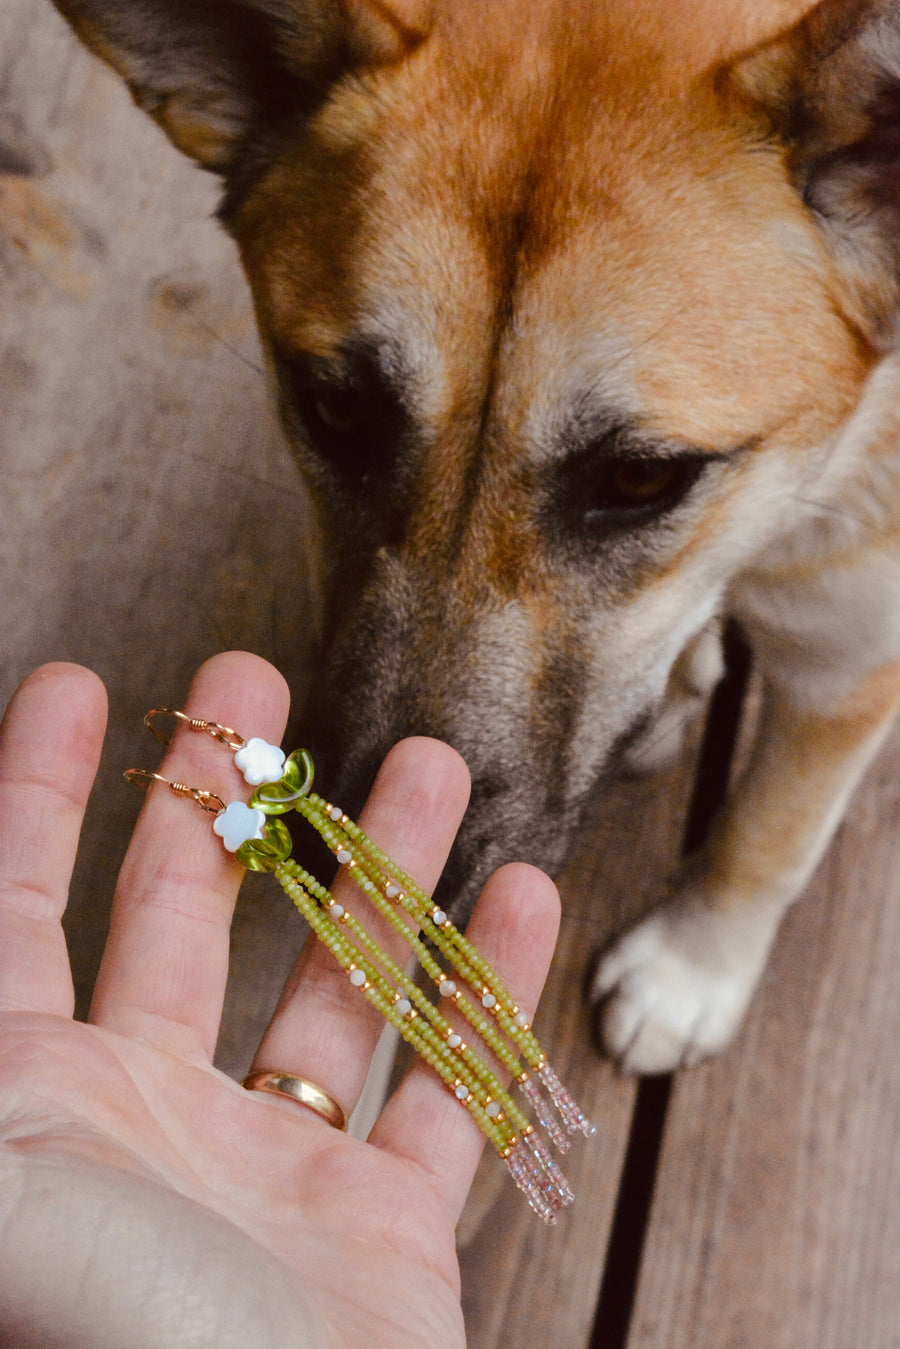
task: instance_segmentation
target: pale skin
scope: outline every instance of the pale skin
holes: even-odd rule
[[[211,832],[209,816],[157,786],[149,793],[122,870],[89,1024],[73,1021],[73,989],[61,920],[85,804],[95,773],[105,727],[107,697],[98,678],[80,667],[51,664],[29,676],[9,706],[0,737],[0,1344],[60,1349],[178,1349],[196,1347],[391,1346],[410,1341],[448,1349],[465,1343],[453,1232],[482,1149],[482,1138],[469,1117],[427,1068],[415,1067],[386,1105],[366,1144],[340,1133],[301,1106],[244,1090],[211,1066],[226,980],[230,919],[242,872]],[[360,1096],[380,1020],[316,943],[303,954],[256,1055],[254,1068],[275,1067],[313,1079],[351,1110]],[[428,889],[440,874],[468,798],[468,776],[461,758],[440,742],[416,738],[397,745],[384,763],[362,818],[363,827]],[[558,899],[551,881],[533,868],[513,864],[492,876],[469,930],[530,1015],[543,985],[558,927]],[[279,674],[255,656],[231,652],[208,661],[195,678],[186,710],[278,743],[285,727],[289,694]],[[171,778],[248,796],[228,754],[205,735],[179,734],[161,771]]]

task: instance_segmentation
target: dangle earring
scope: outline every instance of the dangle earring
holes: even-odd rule
[[[235,764],[254,791],[249,802],[224,803],[220,797],[140,770],[128,770],[126,778],[147,787],[156,779],[215,815],[213,830],[240,862],[250,870],[271,872],[353,984],[431,1067],[469,1113],[501,1157],[533,1209],[549,1224],[574,1197],[566,1178],[523,1109],[447,1016],[371,936],[362,921],[292,857],[292,839],[280,816],[294,809],[315,829],[360,891],[405,940],[434,986],[509,1073],[559,1153],[568,1153],[573,1135],[591,1136],[595,1130],[549,1065],[527,1019],[489,963],[433,900],[341,810],[312,791],[314,771],[311,755],[303,748],[288,755],[259,738],[245,739],[230,728],[168,709],[153,709],[144,722],[157,738],[168,743],[154,721],[170,716],[192,730],[207,734],[233,751]]]

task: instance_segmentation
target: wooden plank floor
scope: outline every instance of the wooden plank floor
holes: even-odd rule
[[[723,1059],[680,1076],[672,1098],[629,1349],[896,1349],[900,1344],[900,1052],[900,728],[865,782],[819,874],[783,925],[769,970],[741,1039]]]
[[[583,996],[598,948],[627,923],[652,906],[660,880],[677,856],[690,789],[690,766],[682,765],[667,775],[625,786],[601,801],[583,828],[582,842],[561,880],[564,914],[561,937],[538,1023],[538,1031],[557,1070],[597,1127],[595,1139],[576,1143],[564,1166],[578,1198],[557,1228],[547,1229],[535,1221],[492,1156],[486,1155],[458,1234],[468,1335],[472,1349],[512,1349],[516,1346],[588,1345],[635,1105],[636,1084],[617,1075],[594,1051],[592,1024]]]
[[[316,617],[308,517],[303,490],[270,409],[249,301],[233,249],[213,221],[215,186],[172,151],[111,75],[81,51],[46,0],[4,0],[0,17],[0,701],[38,661],[63,657],[89,663],[105,677],[112,696],[110,735],[75,877],[73,958],[83,1008],[93,979],[117,863],[139,803],[120,783],[121,768],[153,758],[139,719],[151,704],[181,699],[193,667],[215,650],[244,645],[276,661],[300,699],[308,678],[307,639]],[[553,1056],[597,1120],[598,1137],[571,1154],[578,1204],[555,1231],[541,1229],[490,1159],[482,1169],[459,1232],[470,1349],[893,1349],[900,1346],[900,997],[895,969],[900,952],[899,734],[893,737],[867,781],[809,893],[790,915],[744,1036],[723,1059],[677,1078],[668,1097],[665,1083],[638,1088],[597,1059],[582,991],[597,947],[650,903],[677,852],[690,792],[689,762],[655,780],[626,786],[592,810],[563,881],[566,919],[540,1023]],[[234,976],[219,1057],[226,1070],[239,1074],[301,936],[293,916],[262,878],[251,878],[240,903],[234,929]],[[640,1198],[656,1180],[645,1231]],[[594,1321],[606,1270],[604,1316]],[[638,1275],[630,1327],[631,1267]],[[629,1193],[615,1218],[624,1173]],[[653,1132],[662,1131],[658,1173]]]

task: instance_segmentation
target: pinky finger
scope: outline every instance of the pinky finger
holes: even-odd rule
[[[439,1198],[445,1203],[455,1223],[464,1205],[485,1140],[472,1118],[425,1063],[417,1061],[381,1114],[370,1135],[369,1142],[416,1165],[428,1175]],[[466,932],[503,980],[530,1020],[546,980],[558,932],[560,911],[557,889],[546,875],[529,865],[514,864],[501,868],[486,885]]]
[[[72,1015],[73,994],[69,962],[61,924],[84,811],[97,767],[106,721],[106,695],[99,678],[87,670],[64,663],[42,667],[26,679],[12,700],[0,728],[0,1008]]]

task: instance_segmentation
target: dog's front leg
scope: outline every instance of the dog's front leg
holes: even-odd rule
[[[669,1071],[721,1050],[736,1033],[759,979],[782,915],[806,885],[866,768],[882,745],[900,703],[900,662],[867,676],[854,695],[830,715],[817,714],[771,687],[764,696],[760,734],[748,771],[721,815],[705,849],[685,866],[669,901],[621,939],[600,961],[593,985],[593,997],[601,1001],[600,1030],[605,1047],[630,1071],[650,1073]]]

